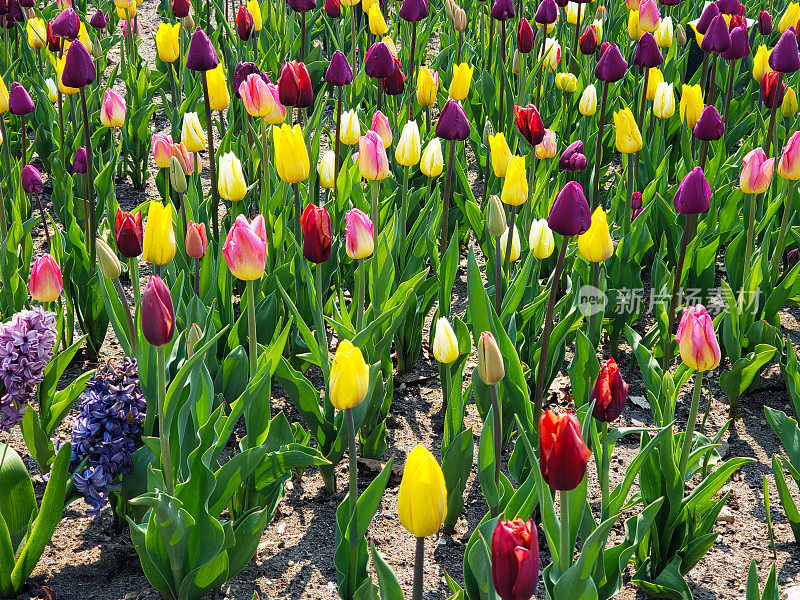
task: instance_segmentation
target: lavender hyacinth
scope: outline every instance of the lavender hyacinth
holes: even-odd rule
[[[56,341],[56,330],[55,315],[38,307],[15,314],[10,321],[0,325],[0,382],[4,388],[0,397],[0,431],[8,431],[21,420],[27,405],[33,397],[37,386],[43,379],[44,371],[52,356]]]
[[[130,473],[132,453],[139,447],[142,424],[145,418],[146,402],[140,388],[136,360],[125,358],[120,366],[103,365],[89,381],[81,397],[80,414],[73,423],[72,436],[72,452],[70,468],[73,472],[88,458],[86,468],[74,475],[75,485],[91,508],[87,512],[96,516],[108,500],[108,492],[118,487],[120,476]]]

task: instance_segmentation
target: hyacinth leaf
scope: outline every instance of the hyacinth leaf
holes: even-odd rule
[[[14,588],[19,591],[36,566],[46,546],[52,537],[54,531],[61,519],[63,511],[71,449],[70,443],[65,443],[58,452],[53,467],[42,501],[38,515],[33,522],[24,546],[19,552],[16,564],[11,574],[11,583]]]
[[[10,539],[12,549],[16,549],[22,539],[26,535],[29,523],[38,511],[34,489],[28,472],[21,458],[13,448],[8,447],[0,472],[0,490],[4,490],[0,497],[0,517],[4,520]],[[0,457],[5,451],[0,447]],[[13,550],[10,556],[14,556]],[[8,573],[12,572],[9,567]]]
[[[378,552],[374,544],[370,542],[369,547],[373,565],[377,576],[380,592],[380,596],[381,600],[404,600],[402,590],[396,577],[390,566]]]

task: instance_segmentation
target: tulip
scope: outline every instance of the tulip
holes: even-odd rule
[[[398,14],[402,20],[410,22],[417,22],[427,17],[429,13],[429,9],[427,0],[403,0],[403,1]]]
[[[520,206],[527,200],[528,194],[528,185],[525,168],[525,159],[521,156],[511,156],[508,161],[501,197],[502,203],[514,206]]]
[[[216,67],[219,63],[219,59],[211,41],[206,34],[201,28],[197,27],[192,36],[189,49],[187,53],[186,67],[194,71],[208,71]]]
[[[42,176],[38,169],[29,164],[22,169],[21,176],[21,183],[24,191],[28,194],[40,193],[43,188],[43,183]]]
[[[405,529],[418,538],[424,538],[435,534],[445,519],[447,508],[447,493],[444,477],[441,468],[432,454],[418,444],[409,455],[406,461],[398,494],[397,503],[399,520]]]
[[[514,5],[512,0],[494,0],[490,12],[492,18],[499,21],[506,21],[514,17],[515,15]]]
[[[439,80],[437,71],[427,67],[420,67],[416,81],[417,85],[416,96],[417,94],[417,102],[422,106],[432,106],[436,101],[436,97],[438,89],[438,84]]]
[[[599,39],[597,29],[594,24],[588,25],[579,39],[579,47],[582,54],[589,56],[594,54],[597,48]]]
[[[579,112],[584,116],[592,116],[595,114],[597,107],[597,92],[595,87],[593,84],[589,84],[584,90],[579,101]]]
[[[313,91],[311,87],[309,74],[304,63],[294,60],[283,64],[277,84],[279,93],[280,102],[285,106],[294,106],[298,108],[306,108],[313,105]]]
[[[628,65],[623,58],[616,44],[611,43],[608,47],[602,54],[595,67],[594,73],[596,78],[603,82],[610,83],[621,80],[624,75]]]
[[[565,73],[561,72],[561,73],[556,74],[555,81],[556,86],[560,91],[571,94],[577,90],[577,79],[575,75],[571,73]]]
[[[253,117],[265,117],[274,110],[275,100],[268,90],[268,83],[258,73],[248,75],[244,81],[239,85],[238,94],[242,101],[248,114]]]
[[[189,10],[191,5],[189,0],[173,0],[170,4],[174,16],[179,19],[184,19],[189,17]],[[191,28],[186,29],[191,31]]]
[[[354,408],[363,402],[369,390],[369,367],[365,362],[360,349],[356,347],[348,340],[343,340],[337,348],[331,367],[329,382],[329,394],[331,402],[336,409],[343,410]]]
[[[507,168],[512,155],[503,132],[488,136],[489,147],[493,171],[496,177],[502,178],[506,176]]]
[[[666,119],[671,117],[675,111],[675,101],[673,87],[673,83],[668,83],[661,81],[657,86],[654,98],[653,111],[654,115],[660,119]]]
[[[258,215],[249,223],[244,215],[239,215],[230,230],[222,249],[223,256],[230,271],[238,279],[246,281],[253,281],[259,279],[264,273],[266,261],[266,228],[264,219],[262,215]]]
[[[52,22],[52,27],[54,35],[72,41],[76,40],[78,36],[80,28],[80,19],[77,13],[71,8],[67,8],[59,13]]]
[[[329,18],[334,19],[338,19],[341,15],[341,9],[339,0],[325,0],[324,5],[324,10]]]
[[[547,219],[534,219],[531,226],[528,240],[529,244],[529,248],[533,253],[535,258],[542,260],[550,257],[554,250],[554,237],[552,232],[547,223]]]
[[[337,50],[332,56],[328,67],[325,73],[325,81],[333,86],[339,87],[350,84],[353,79],[353,74],[352,69],[346,57],[341,51]]]
[[[261,71],[255,63],[251,62],[240,62],[235,68],[231,80],[231,87],[236,97],[241,98],[239,91],[239,89],[250,74],[261,75]],[[263,78],[265,83],[269,83],[269,79],[265,74]]]
[[[460,355],[458,339],[451,325],[446,317],[439,317],[436,322],[435,331],[432,348],[435,359],[442,364],[449,364],[455,361]]]
[[[453,78],[449,90],[449,97],[457,101],[461,101],[467,97],[469,91],[474,69],[466,63],[462,63],[458,65],[453,65]]]
[[[531,146],[535,146],[543,141],[545,129],[540,114],[534,105],[530,104],[525,107],[514,106],[514,110],[515,124],[518,132]]]
[[[169,175],[169,181],[171,186],[178,194],[182,194],[186,192],[188,188],[185,171],[176,155],[173,155],[170,160]]]
[[[781,105],[781,114],[783,117],[788,119],[794,117],[798,109],[798,102],[796,93],[793,87],[789,87],[786,91],[783,102]]]
[[[724,127],[721,117],[716,109],[712,104],[704,108],[693,130],[693,134],[696,139],[704,141],[713,141],[718,140],[724,135]]]
[[[798,41],[793,27],[784,32],[770,54],[768,61],[771,68],[781,73],[792,73],[800,70],[800,54],[798,51]]]
[[[384,79],[391,76],[394,72],[395,67],[394,62],[394,58],[388,45],[384,41],[379,41],[369,48],[365,56],[365,70],[368,76],[375,79]]]
[[[549,25],[555,23],[558,19],[558,9],[555,0],[542,0],[537,8],[534,18],[535,22],[540,25]]]
[[[534,37],[532,28],[528,20],[523,15],[519,21],[517,35],[517,49],[522,54],[527,54],[531,52],[533,48]]]
[[[671,17],[663,17],[658,26],[653,34],[659,47],[662,48],[669,48],[672,46],[674,35],[674,29],[673,22]]]
[[[542,142],[535,147],[535,154],[538,159],[546,159],[553,158],[557,152],[557,135],[553,130],[546,129]]]
[[[583,479],[591,452],[586,446],[582,438],[580,424],[575,416],[568,412],[559,417],[548,409],[542,415],[539,423],[540,441],[540,470],[545,480],[552,489],[562,491],[569,491],[575,489]]]
[[[388,27],[378,4],[374,4],[368,11],[368,21],[370,32],[376,36],[382,36],[388,32]]]
[[[557,40],[552,38],[546,38],[544,42],[543,47],[539,54],[538,59],[543,60],[543,64],[547,67],[548,71],[555,71],[562,57],[562,52]]]
[[[188,222],[185,240],[185,247],[187,256],[194,258],[203,258],[207,252],[209,243],[207,238],[206,227],[205,223],[197,223],[190,221]]]
[[[488,231],[494,237],[499,239],[508,228],[506,218],[505,211],[498,195],[490,195],[486,203],[486,215],[485,219]],[[498,241],[498,248],[503,246]]]
[[[630,109],[626,107],[619,111],[615,111],[613,114],[614,123],[616,132],[615,143],[617,150],[622,153],[631,154],[638,152],[643,146],[642,139],[635,119]]]
[[[587,231],[591,224],[591,217],[588,204],[582,188],[579,183],[572,181],[566,184],[559,192],[551,208],[547,221],[551,230],[563,236],[579,235]]]
[[[369,130],[366,135],[359,138],[359,149],[358,160],[361,176],[370,181],[379,181],[388,177],[389,167],[385,147],[382,139],[375,131]]]
[[[43,19],[35,17],[28,19],[26,27],[28,43],[30,47],[36,50],[40,50],[46,46],[47,38],[47,24]]]
[[[359,121],[355,110],[350,110],[342,113],[339,131],[339,138],[342,143],[346,145],[353,145],[357,144],[361,134]]]
[[[141,324],[144,337],[154,347],[161,347],[169,343],[174,334],[175,322],[173,303],[169,290],[161,278],[157,275],[153,275],[149,280],[142,295],[141,318]]]
[[[730,48],[730,34],[728,26],[722,14],[719,14],[712,19],[708,28],[703,37],[700,47],[703,52],[713,52],[719,54],[724,52]]]
[[[800,180],[800,132],[795,132],[789,139],[783,149],[778,164],[778,174],[783,178],[792,181],[796,181]]]
[[[218,191],[221,197],[230,202],[234,202],[242,200],[245,196],[247,192],[247,184],[244,178],[241,162],[233,152],[229,152],[220,157],[219,164]]]
[[[197,113],[193,112],[188,112],[183,115],[181,142],[185,145],[189,152],[199,152],[206,149],[206,139],[204,136],[204,132]]]
[[[719,9],[715,2],[708,3],[702,12],[700,17],[697,22],[695,29],[702,35],[706,34],[714,18],[720,15]]]
[[[492,333],[488,331],[483,331],[480,336],[477,347],[478,363],[478,373],[480,378],[485,385],[490,386],[494,385],[503,379],[505,372],[504,362],[502,354]],[[515,238],[519,235],[515,233]]]
[[[590,397],[590,403],[594,401],[593,415],[596,420],[605,423],[613,422],[620,416],[624,408],[627,397],[629,385],[623,380],[619,367],[612,357],[602,367],[594,385]]]
[[[47,87],[48,97],[51,103],[56,103],[58,98],[58,87],[53,78],[48,78],[44,81]]]
[[[448,99],[441,112],[436,127],[436,134],[439,138],[450,141],[461,141],[466,140],[469,136],[469,123],[463,109],[458,101],[452,99]]]
[[[767,10],[762,10],[759,14],[758,21],[759,27],[759,31],[762,36],[767,36],[772,33],[773,27],[772,17]]]
[[[389,148],[393,142],[393,137],[389,121],[387,116],[378,109],[373,115],[370,129],[379,135],[385,148]]]
[[[679,107],[679,112],[681,121],[687,128],[694,129],[696,124],[700,117],[703,110],[703,97],[701,88],[699,84],[692,86],[684,84],[682,88],[682,92]]]
[[[30,296],[35,300],[42,303],[46,303],[54,301],[59,297],[63,288],[63,280],[61,270],[54,258],[49,254],[44,254],[35,260],[31,269],[29,284]]]
[[[743,167],[740,176],[740,187],[745,194],[763,194],[769,187],[773,177],[775,158],[767,158],[763,148],[756,148],[748,153],[743,160]]]
[[[187,150],[186,145],[182,143],[172,144],[171,148],[172,152],[171,161],[171,168],[172,166],[172,159],[175,159],[184,175],[191,175],[194,171],[194,155]]]
[[[584,149],[583,143],[580,139],[568,146],[559,158],[559,169],[567,171],[582,171],[586,166],[586,158],[584,154],[583,155]]]
[[[578,237],[578,251],[585,260],[596,263],[602,262],[611,257],[613,253],[613,243],[610,236],[606,213],[599,205],[592,215],[590,228]]]
[[[293,127],[283,124],[280,128],[276,127],[272,130],[275,147],[275,158],[278,175],[284,181],[290,183],[298,183],[308,178],[310,167],[309,157],[301,129],[298,124]]]
[[[143,250],[143,260],[162,266],[172,260],[175,255],[176,249],[175,235],[172,222],[173,210],[171,203],[164,205],[157,201],[153,201],[149,204],[147,225],[144,231]]]
[[[516,226],[513,227],[513,237],[511,243],[510,250],[507,250],[508,258],[509,262],[515,262],[519,259],[521,252],[521,242],[518,230]],[[508,248],[509,227],[504,231],[501,235],[498,241],[499,246],[502,248]]]
[[[96,74],[94,63],[87,49],[80,41],[77,40],[71,43],[66,55],[63,72],[61,78],[65,86],[76,88],[81,88],[94,82]]]
[[[742,59],[750,55],[750,48],[748,36],[748,32],[746,26],[735,27],[731,32],[731,44],[727,51],[722,53],[722,57],[726,60],[731,61]]]
[[[537,529],[532,520],[524,522],[518,517],[511,521],[498,520],[492,535],[491,553],[492,581],[498,596],[503,600],[529,600],[534,595],[537,585],[540,566]]]
[[[443,157],[440,139],[435,137],[428,143],[422,153],[420,164],[420,169],[424,175],[430,178],[438,177],[443,172]]]
[[[179,37],[180,31],[180,23],[171,24],[163,21],[159,26],[156,33],[156,46],[159,59],[163,62],[168,63],[172,63],[179,59],[180,53]]]
[[[800,17],[800,5],[796,2],[790,2],[787,7],[785,12],[779,21],[778,28],[780,33],[782,34],[791,27],[796,26]]]
[[[639,29],[645,32],[651,32],[655,31],[659,23],[660,15],[655,0],[640,0],[638,10],[639,23],[638,21]]]
[[[346,252],[353,260],[366,258],[372,255],[374,248],[374,225],[367,215],[362,211],[358,209],[351,209],[346,215],[346,224],[345,228],[346,238]]]
[[[221,111],[227,109],[230,103],[230,96],[227,85],[224,68],[222,62],[218,66],[206,73],[209,96],[209,103],[211,110]]]
[[[657,43],[655,39],[651,33],[645,33],[639,40],[637,44],[633,59],[633,64],[640,67],[650,69],[663,64],[664,60]]]
[[[117,247],[122,255],[127,258],[134,258],[142,254],[143,246],[143,239],[142,216],[140,212],[135,213],[135,214],[118,210],[115,219]]]
[[[90,21],[90,25],[96,30],[104,30],[107,26],[108,20],[103,10],[97,9],[93,15]]]
[[[172,146],[173,142],[171,136],[167,132],[154,133],[151,140],[151,148],[154,160],[156,164],[159,168],[169,168],[170,160],[172,153]],[[187,122],[185,118],[184,123]]]
[[[76,151],[74,156],[72,165],[73,173],[80,174],[86,174],[88,171],[88,159],[85,148],[79,147]]]
[[[708,212],[710,205],[710,187],[701,167],[696,167],[686,175],[678,186],[674,198],[674,206],[676,211],[681,214],[688,215],[694,215]]]
[[[125,121],[126,105],[123,97],[110,88],[105,91],[101,107],[100,114],[101,123],[107,127],[122,127]]]
[[[332,150],[328,150],[321,156],[318,164],[317,171],[319,178],[320,184],[323,188],[330,189],[334,188],[336,184],[335,165],[335,155]]]
[[[254,19],[247,7],[242,5],[239,8],[235,19],[237,34],[242,41],[247,41],[249,40],[254,27]]]
[[[96,239],[97,257],[97,262],[103,276],[113,281],[121,276],[122,269],[121,262],[109,245],[102,239]]]
[[[688,367],[697,371],[708,371],[717,367],[721,358],[721,354],[714,330],[713,322],[703,306],[698,304],[687,308],[684,312],[674,339],[679,345],[681,358]]]
[[[421,151],[421,142],[419,128],[416,121],[408,121],[404,126],[395,151],[395,159],[402,167],[411,167],[419,163]]]
[[[303,255],[309,261],[320,264],[327,261],[331,254],[331,226],[329,214],[325,208],[309,203],[300,218],[300,222],[303,236]]]
[[[755,80],[760,83],[765,75],[771,70],[769,63],[770,50],[764,45],[759,45],[753,60],[753,69],[752,73]]]
[[[261,31],[263,25],[263,21],[261,8],[259,0],[248,0],[246,4],[248,10],[251,14],[253,18],[253,31],[257,32]]]

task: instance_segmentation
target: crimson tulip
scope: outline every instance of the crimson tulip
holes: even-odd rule
[[[532,520],[524,522],[518,516],[512,521],[499,520],[493,532],[491,554],[492,577],[495,589],[502,600],[529,600],[534,594],[537,584],[540,566],[537,529]]]
[[[627,397],[629,385],[623,380],[619,367],[613,358],[609,358],[602,368],[595,382],[590,398],[590,402],[594,402],[593,415],[596,420],[608,423],[617,419],[623,411]]]
[[[541,417],[539,425],[540,437],[540,469],[545,480],[552,489],[562,491],[569,491],[575,489],[583,480],[591,453],[583,441],[579,420],[572,414],[567,412],[559,417],[553,412],[547,409]]]
[[[118,210],[115,218],[116,232],[116,242],[121,254],[127,258],[135,258],[142,254],[143,246],[143,236],[142,217],[141,212],[134,213]]]
[[[329,214],[325,208],[309,203],[300,218],[303,236],[303,254],[306,259],[315,263],[322,263],[327,261],[331,254],[331,226]]]
[[[142,313],[141,323],[144,337],[152,346],[161,347],[167,344],[173,337],[175,326],[174,308],[170,292],[163,280],[157,275],[152,275],[146,286],[141,299],[142,305],[141,309]]]

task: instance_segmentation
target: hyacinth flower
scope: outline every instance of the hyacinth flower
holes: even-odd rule
[[[146,401],[140,387],[136,359],[125,358],[118,366],[108,364],[101,366],[87,384],[80,398],[79,413],[72,425],[70,471],[74,473],[74,480],[77,491],[82,494],[89,507],[87,513],[96,517],[108,502],[109,493],[118,489],[120,478],[130,473],[132,466],[132,454],[141,444],[141,436],[146,410]]]

